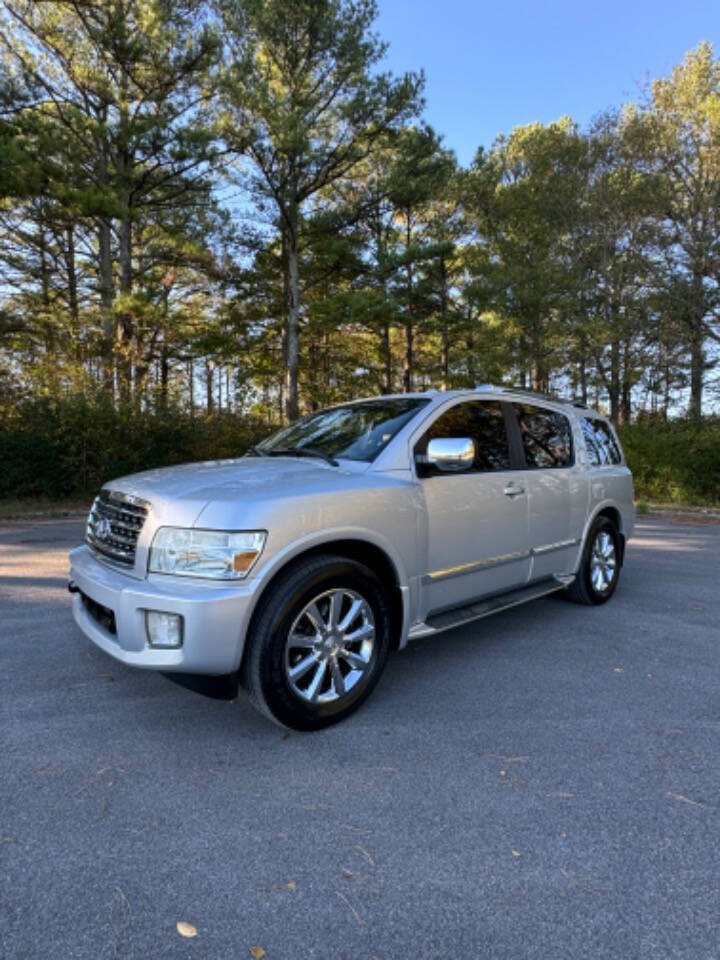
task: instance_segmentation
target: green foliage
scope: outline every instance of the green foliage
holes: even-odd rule
[[[692,420],[663,421],[657,418],[645,417],[637,422],[620,428],[620,435],[628,463],[633,472],[636,496],[658,503],[702,505],[717,505],[720,501],[720,417],[707,418],[699,423]]]
[[[286,306],[283,340],[286,371],[285,404],[288,417],[293,420],[299,413],[298,391],[302,309],[305,299],[300,280],[300,259],[305,238],[305,220],[310,204],[340,181],[350,177],[359,164],[376,152],[386,136],[399,131],[420,109],[423,76],[409,73],[398,79],[375,69],[386,49],[371,28],[378,11],[373,0],[246,0],[243,4],[228,0],[221,2],[226,41],[233,53],[221,74],[221,133],[233,153],[251,159],[254,171],[249,187],[260,209],[275,213],[282,241],[281,269]]]
[[[583,131],[570,118],[512,129],[463,170],[421,116],[423,73],[393,77],[379,69],[386,46],[374,30],[375,0],[144,0],[0,0],[0,418],[5,459],[0,484],[5,492],[64,492],[93,486],[106,476],[180,458],[234,452],[233,431],[253,435],[256,420],[272,423],[352,396],[499,381],[578,395],[624,425],[651,410],[664,422],[685,405],[699,422],[706,398],[718,395],[715,369],[720,353],[720,65],[710,44],[702,44],[648,90],[644,103],[607,110]],[[656,476],[637,429],[640,482],[701,495],[672,459],[659,459]]]
[[[21,405],[12,419],[0,423],[0,498],[46,496],[61,498],[95,492],[106,480],[145,469],[207,459],[222,459],[240,456],[252,445],[271,432],[272,426],[250,417],[240,418],[227,413],[190,416],[187,412],[171,407],[152,412],[128,408],[117,409],[102,396],[90,402],[85,395],[71,395],[61,401],[29,401]]]

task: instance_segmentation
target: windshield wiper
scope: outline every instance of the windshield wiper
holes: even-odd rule
[[[330,455],[317,448],[306,446],[301,447],[294,447],[270,449],[263,452],[267,455],[274,456],[296,456],[300,457],[305,456],[319,458],[324,460],[332,466],[339,466],[338,461]]]

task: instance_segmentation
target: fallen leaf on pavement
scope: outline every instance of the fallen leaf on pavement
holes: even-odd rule
[[[700,807],[704,807],[704,804],[698,801],[695,801],[683,795],[677,794],[672,792],[668,792],[666,797],[688,804]]]
[[[177,932],[182,936],[188,938],[197,937],[197,930],[195,926],[189,923],[180,920],[176,925]]]
[[[250,953],[254,960],[262,960],[266,955],[266,951],[260,946],[254,946],[250,948]]]
[[[289,881],[289,882],[280,884],[266,885],[260,888],[266,893],[292,891],[296,889],[296,881]]]

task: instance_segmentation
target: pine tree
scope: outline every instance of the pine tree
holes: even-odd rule
[[[285,335],[286,383],[286,416],[293,420],[299,413],[298,382],[302,296],[300,274],[303,220],[318,193],[349,174],[378,147],[386,133],[403,125],[419,108],[422,77],[408,73],[397,81],[387,74],[373,71],[386,49],[370,29],[377,13],[374,0],[298,0],[290,5],[282,0],[230,0],[222,4],[226,34],[234,59],[226,71],[222,88],[225,111],[222,134],[233,151],[252,160],[256,174],[251,185],[259,205],[270,205],[276,212],[284,252],[283,265],[288,301]]]

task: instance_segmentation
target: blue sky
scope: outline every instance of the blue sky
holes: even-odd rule
[[[376,26],[382,38],[391,44],[385,63],[395,73],[424,67],[426,74],[426,118],[445,138],[445,146],[454,149],[462,163],[469,164],[479,144],[489,146],[498,133],[534,121],[546,123],[568,113],[583,126],[602,109],[640,98],[640,88],[651,78],[667,74],[687,51],[704,39],[714,43],[716,56],[720,55],[720,3],[716,0],[623,0],[574,0],[518,0],[512,3],[492,3],[469,0],[378,0],[380,13]]]

